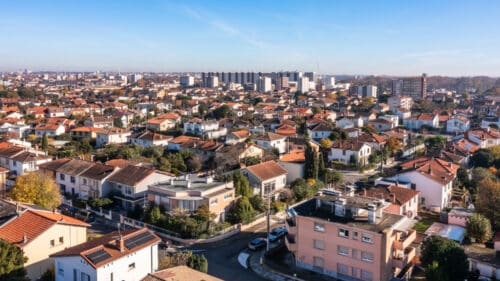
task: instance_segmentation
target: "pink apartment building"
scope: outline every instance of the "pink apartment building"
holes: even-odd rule
[[[416,232],[409,229],[409,220],[407,216],[389,213],[384,211],[389,203],[384,200],[364,196],[356,195],[351,191],[344,192],[336,191],[324,191],[314,198],[289,209],[286,224],[288,231],[286,242],[288,249],[294,254],[297,266],[337,278],[343,280],[383,281],[396,277],[405,280],[411,273],[413,266],[416,250],[411,245],[416,236]]]

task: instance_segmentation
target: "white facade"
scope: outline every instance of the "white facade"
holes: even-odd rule
[[[452,117],[447,121],[446,130],[449,133],[464,133],[464,132],[469,130],[470,128],[470,122],[468,119],[462,118],[456,118]]]
[[[309,92],[310,88],[310,85],[308,77],[301,77],[298,79],[297,90],[303,93],[305,93]]]
[[[431,119],[433,120],[423,120],[416,118],[411,118],[403,120],[404,128],[412,130],[410,129],[416,130],[420,129],[423,126],[428,126],[434,128],[438,128],[439,126],[439,119],[437,114]]]
[[[352,150],[348,150],[337,148],[331,148],[328,157],[328,161],[338,161],[349,164],[353,156],[356,160],[356,164],[364,165],[368,163],[368,158],[372,151],[371,147],[365,143],[358,151]]]
[[[183,87],[190,87],[194,85],[194,77],[189,75],[185,75],[187,76],[181,76],[180,79],[180,85]]]
[[[286,137],[282,138],[284,139],[274,140],[263,140],[255,139],[255,142],[257,145],[262,147],[272,149],[270,148],[275,148],[280,152],[278,153],[282,154],[286,152]]]
[[[274,193],[274,192],[282,189],[286,186],[287,180],[287,174],[285,174],[263,181],[262,181],[254,175],[252,173],[248,172],[249,181],[250,183],[254,188],[254,194],[257,194],[261,196],[264,196],[270,193]]]
[[[304,178],[305,174],[305,168],[304,170],[305,165],[304,163],[290,162],[286,162],[278,161],[278,164],[287,170],[288,173],[286,177],[286,184],[290,184],[299,178]]]
[[[70,280],[81,281],[101,281],[118,280],[135,281],[140,280],[148,274],[158,270],[158,245],[156,244],[139,250],[115,260],[103,266],[96,268],[92,266],[84,259],[80,256],[58,256],[54,257],[55,271],[56,281],[66,281]]]
[[[44,134],[48,137],[58,136],[64,134],[66,131],[64,126],[63,125],[59,125],[58,127],[53,130],[35,130],[35,133],[36,137],[43,137]]]
[[[393,110],[399,107],[400,107],[407,110],[411,110],[411,109],[413,105],[413,100],[411,97],[407,96],[392,96],[388,98],[388,103],[390,110],[395,111]]]
[[[120,144],[127,143],[131,133],[130,131],[122,131],[124,132],[114,133],[105,132],[101,133],[99,131],[96,135],[96,146],[99,147],[103,147],[108,144]]]
[[[260,77],[258,81],[258,91],[261,92],[268,92],[272,91],[272,85],[271,78],[269,77]]]

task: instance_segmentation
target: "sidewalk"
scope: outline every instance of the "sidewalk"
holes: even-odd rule
[[[268,279],[266,280],[281,281],[295,280],[298,281],[306,281],[299,278],[284,274],[280,272],[273,270],[264,264],[260,262],[264,260],[265,249],[260,251],[251,254],[248,262],[250,269],[263,278]]]

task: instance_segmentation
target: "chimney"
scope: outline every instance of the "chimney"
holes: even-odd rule
[[[24,233],[22,243],[25,244],[29,241],[28,240],[26,233]]]
[[[122,235],[120,235],[116,241],[116,245],[120,251],[121,253],[125,252],[124,240]]]
[[[376,208],[374,204],[368,204],[367,208],[368,212],[368,222],[371,223],[375,223],[376,219]]]

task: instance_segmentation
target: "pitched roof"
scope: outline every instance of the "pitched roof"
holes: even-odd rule
[[[134,164],[132,161],[125,159],[113,159],[106,162],[105,161],[105,165],[113,166],[116,167],[123,168],[129,165],[133,165]]]
[[[394,204],[401,205],[405,204],[419,194],[420,192],[416,190],[405,188],[395,185],[377,185],[375,187],[359,191],[359,194],[363,194],[365,196],[376,198],[382,198]]]
[[[5,240],[21,248],[25,246],[51,227],[56,224],[62,224],[89,227],[90,225],[74,218],[57,213],[37,210],[27,210],[18,217],[8,222],[0,228],[0,238]],[[27,239],[26,243],[23,242],[25,235]]]
[[[300,163],[305,161],[305,151],[302,149],[295,149],[286,154],[282,155],[279,161],[284,162]]]
[[[115,173],[108,179],[109,181],[119,183],[130,186],[134,186],[142,181],[147,177],[155,172],[155,170],[139,166],[130,165],[121,169]]]
[[[114,166],[107,165],[100,163],[96,163],[88,169],[79,176],[97,180],[101,180],[105,178],[111,174],[115,170]]]
[[[246,169],[262,181],[263,181],[277,177],[288,173],[287,170],[282,167],[277,163],[273,160],[269,161],[258,164],[252,166],[248,166]]]
[[[359,151],[365,144],[364,142],[360,141],[355,138],[356,139],[352,139],[342,140],[340,139],[333,142],[331,148],[338,149],[353,151]]]
[[[146,228],[141,228],[143,229],[121,231],[121,233],[117,231],[112,232],[101,237],[66,249],[49,256],[52,257],[77,256],[81,257],[85,260],[94,268],[98,268],[120,258],[131,254],[146,247],[159,243],[161,240],[158,236]],[[125,245],[123,250],[121,252],[117,241],[120,234],[121,235]],[[102,257],[97,259],[96,254]],[[135,239],[135,243],[130,242]]]
[[[256,138],[257,140],[272,141],[277,140],[281,140],[286,138],[287,137],[279,134],[268,132],[263,135]]]
[[[60,167],[66,163],[72,160],[72,158],[59,158],[61,159],[56,159],[52,161],[44,163],[39,165],[39,169],[49,170],[51,171],[55,171]]]
[[[177,266],[162,270],[154,273],[149,274],[145,277],[140,281],[221,281],[223,280],[202,272],[192,269],[184,265],[180,265],[182,266]]]
[[[78,159],[71,159],[71,160],[65,163],[55,170],[58,172],[64,174],[76,176],[82,173],[91,167],[92,167],[93,163],[91,162]]]
[[[459,167],[459,165],[454,164],[438,158],[430,157],[419,157],[419,158],[403,163],[400,165],[403,170],[415,170],[419,172],[423,175],[433,180],[442,184],[446,184],[453,180],[456,176],[456,173]]]

